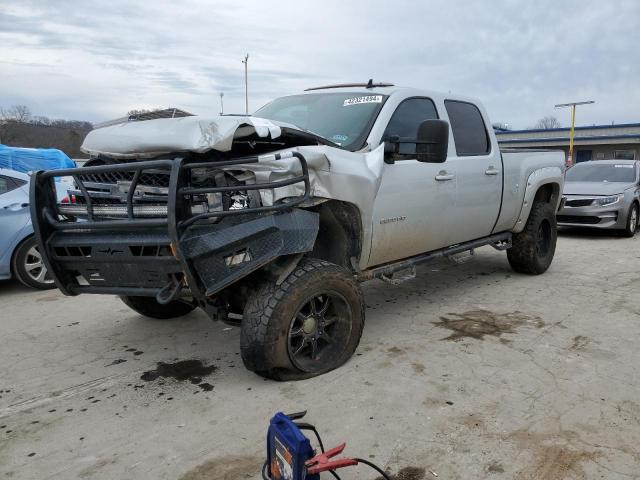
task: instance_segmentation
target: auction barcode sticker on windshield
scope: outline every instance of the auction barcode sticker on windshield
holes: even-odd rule
[[[347,106],[360,104],[373,103],[382,103],[382,95],[370,95],[368,96],[364,96],[349,98],[344,100],[343,106]]]

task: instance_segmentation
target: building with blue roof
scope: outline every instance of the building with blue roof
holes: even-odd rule
[[[583,126],[575,128],[574,149],[575,162],[606,159],[640,159],[640,123],[627,123],[629,124]],[[511,130],[496,128],[495,132],[499,143],[502,148],[530,148],[562,150],[568,157],[570,128],[543,129]]]

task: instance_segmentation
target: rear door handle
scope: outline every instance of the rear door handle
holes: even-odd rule
[[[21,209],[21,208],[25,208],[29,206],[29,203],[21,203],[23,204],[17,203],[12,203],[14,204],[10,204],[3,207],[3,209],[15,211]]]
[[[489,166],[489,167],[485,172],[486,175],[498,175],[500,172],[501,171],[496,169],[492,166]]]
[[[435,176],[435,180],[438,181],[447,181],[451,180],[455,178],[453,174],[448,174],[445,170],[441,171]]]

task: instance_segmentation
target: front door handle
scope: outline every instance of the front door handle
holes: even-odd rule
[[[446,171],[442,170],[435,176],[435,180],[438,181],[447,181],[451,180],[455,178],[453,174],[448,174]]]
[[[498,175],[500,172],[501,171],[496,169],[492,166],[489,166],[489,167],[485,172],[486,175]]]

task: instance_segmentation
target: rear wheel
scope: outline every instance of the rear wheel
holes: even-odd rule
[[[31,237],[21,243],[14,253],[12,269],[15,276],[21,283],[27,286],[38,289],[50,289],[55,288],[54,282],[47,270],[35,238]]]
[[[120,296],[120,299],[131,309],[144,316],[156,319],[169,319],[183,316],[193,311],[196,307],[192,304],[181,301],[173,301],[166,304],[159,304],[154,297],[134,296]]]
[[[341,366],[352,356],[360,340],[364,324],[364,300],[358,283],[346,269],[322,260],[304,258],[293,273],[279,286],[273,281],[267,281],[251,294],[245,306],[241,334],[241,351],[244,364],[249,369],[264,377],[280,380],[295,380],[316,376]]]
[[[629,210],[627,217],[627,223],[625,229],[621,231],[621,235],[628,238],[633,237],[636,233],[638,225],[639,217],[639,212],[637,204],[633,203]]]
[[[523,231],[513,235],[513,246],[506,251],[509,263],[516,272],[535,275],[543,273],[549,268],[554,256],[557,239],[557,225],[555,215],[551,205],[543,202],[535,202]]]

